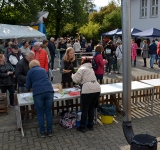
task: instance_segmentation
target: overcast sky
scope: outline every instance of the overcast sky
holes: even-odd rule
[[[108,2],[109,4],[110,0],[94,0],[94,4],[98,7],[102,7],[108,5]]]

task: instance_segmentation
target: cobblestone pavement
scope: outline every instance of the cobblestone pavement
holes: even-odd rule
[[[16,128],[16,123],[15,112],[14,108],[9,108],[9,115],[3,114],[5,113],[0,113],[0,150],[62,150],[60,149],[67,150],[110,150],[129,150],[130,148],[125,139],[123,134],[122,127],[122,122],[123,118],[120,114],[116,114],[115,118],[113,123],[109,125],[103,125],[98,119],[98,124],[94,126],[94,131],[89,131],[84,134],[77,132],[76,129],[65,129],[58,124],[57,121],[58,117],[54,115],[54,122],[53,126],[54,134],[51,138],[47,137],[44,139],[39,138],[39,133],[37,119],[23,120],[23,124],[25,132],[25,137],[22,137],[20,132]],[[132,109],[132,121],[134,133],[137,134],[146,133],[157,137],[158,141],[160,140],[160,111],[159,109],[160,105],[159,101],[155,101],[154,112],[153,114],[142,108]],[[159,69],[156,65],[154,69],[140,67],[142,66],[142,59],[138,57],[137,63],[137,67],[132,67],[132,76],[150,75],[155,74],[159,74]],[[54,83],[59,83],[61,77],[58,71],[54,72],[55,78]],[[111,75],[105,75],[105,78],[117,78],[117,77],[121,78],[123,77],[113,74]],[[160,150],[160,144],[158,144],[158,150]],[[56,61],[56,66],[58,66],[58,61]],[[149,64],[149,58],[148,61]]]

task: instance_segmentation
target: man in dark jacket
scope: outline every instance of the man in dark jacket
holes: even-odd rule
[[[54,68],[54,60],[56,47],[54,43],[54,39],[55,38],[51,37],[49,42],[48,43],[48,48],[50,52],[51,58],[51,62],[50,60],[51,65],[51,69],[54,71],[56,71]]]
[[[109,74],[111,74],[111,67],[113,63],[113,57],[115,54],[116,49],[115,48],[113,45],[113,42],[110,40],[106,46],[104,48],[103,56],[108,62],[106,65],[106,72]]]
[[[61,36],[60,41],[58,45],[58,49],[60,50],[60,60],[62,60],[67,48],[63,38]]]
[[[29,68],[29,62],[34,59],[34,53],[35,52],[31,51],[29,52],[25,54],[24,53],[24,58],[23,58],[17,63],[15,71],[15,74],[17,78],[18,84],[18,90],[21,90],[19,91],[24,92],[25,90],[26,78],[27,74],[30,69]]]
[[[152,39],[152,42],[149,46],[150,62],[150,67],[153,68],[154,62],[157,52],[157,46],[154,39],[153,41]]]

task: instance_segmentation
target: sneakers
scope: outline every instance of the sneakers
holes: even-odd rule
[[[53,135],[52,131],[51,131],[46,134],[50,137],[54,136]]]
[[[40,133],[41,138],[45,138],[46,136],[44,132]]]

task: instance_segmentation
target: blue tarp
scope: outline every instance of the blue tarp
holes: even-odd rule
[[[112,36],[116,34],[116,33],[121,31],[121,29],[117,29],[104,33],[102,33],[101,36]]]
[[[160,30],[155,28],[150,28],[152,29],[145,30],[145,31],[133,34],[133,36],[138,37],[160,37]]]
[[[134,33],[143,32],[140,30],[135,28],[131,28],[131,35],[136,34]],[[122,35],[122,31],[118,32],[117,31],[116,35]]]

